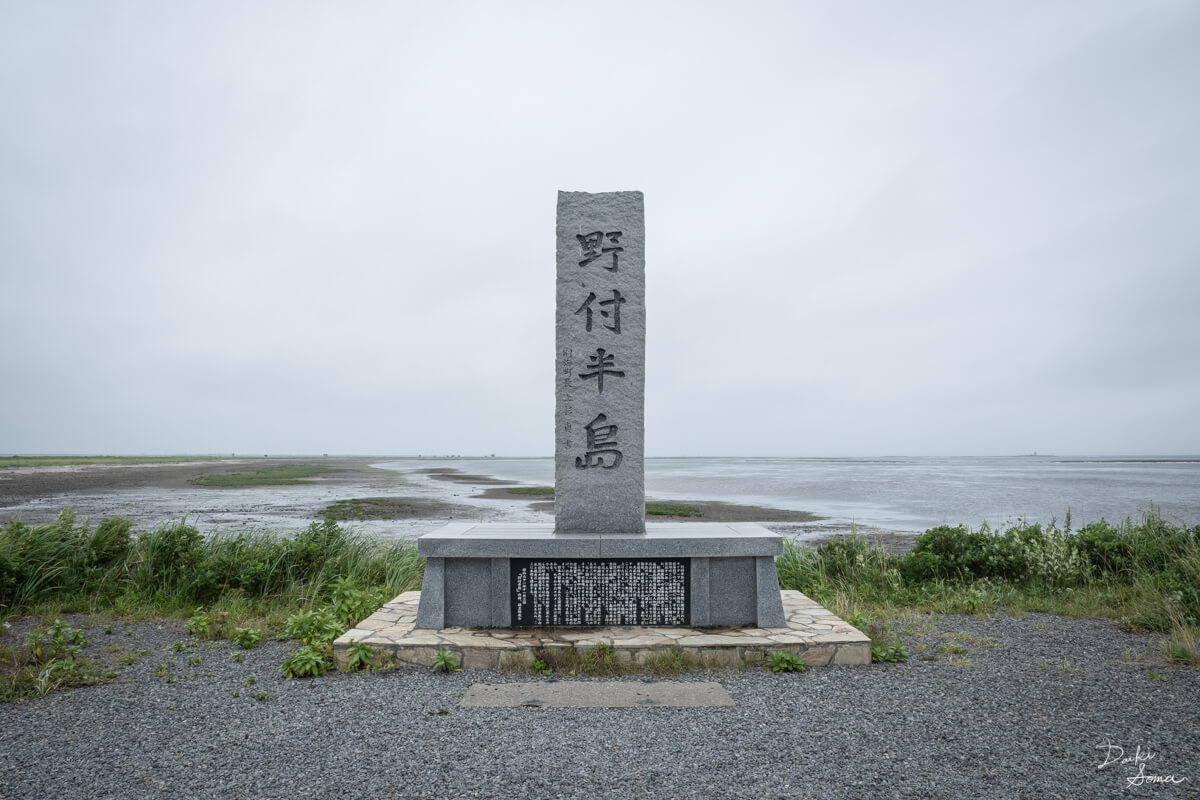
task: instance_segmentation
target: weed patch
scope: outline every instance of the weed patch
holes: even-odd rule
[[[190,482],[195,485],[213,487],[232,487],[293,485],[302,483],[305,479],[340,470],[312,465],[281,465],[248,472],[215,473],[199,476]]]
[[[316,677],[325,674],[334,668],[332,647],[325,643],[316,643],[310,645],[306,645],[287,656],[281,666],[281,673],[285,678]]]
[[[434,657],[432,666],[435,671],[445,673],[456,671],[460,670],[460,662],[452,652],[443,647],[438,650]]]
[[[80,653],[87,640],[83,631],[72,627],[61,619],[56,619],[51,625],[36,630],[29,634],[23,647],[11,646],[0,648],[0,702],[11,702],[24,698],[44,695],[61,688],[93,685],[111,680],[116,674],[103,664],[81,657]]]
[[[410,517],[416,513],[417,509],[414,505],[393,498],[380,497],[376,498],[360,498],[338,501],[328,506],[319,515],[337,520],[384,520]]]
[[[784,672],[804,672],[806,669],[806,664],[798,655],[784,651],[771,651],[766,654],[766,663],[770,670],[777,673]]]
[[[263,636],[261,629],[248,627],[240,627],[235,629],[233,637],[233,641],[239,646],[244,649],[252,649],[262,640]]]
[[[364,643],[351,642],[347,648],[347,668],[351,671],[369,671],[374,669],[389,668],[394,662],[394,656],[379,651]]]

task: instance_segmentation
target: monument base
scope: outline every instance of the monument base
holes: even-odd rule
[[[528,670],[549,651],[576,651],[581,657],[594,648],[604,648],[607,655],[631,666],[631,671],[654,670],[656,664],[690,665],[688,669],[761,667],[770,652],[788,652],[801,658],[809,666],[871,664],[871,641],[866,635],[798,591],[778,591],[787,621],[787,627],[765,629],[752,626],[715,628],[653,627],[476,629],[457,627],[432,630],[414,626],[422,593],[415,591],[402,593],[335,641],[333,650],[340,666],[347,666],[351,645],[364,644],[390,659],[395,666],[430,668],[449,650],[464,669]]]
[[[654,626],[783,628],[787,626],[773,558],[782,552],[782,537],[756,525],[713,523],[649,523],[645,534],[555,533],[553,525],[453,523],[418,538],[418,553],[427,559],[415,628],[439,630],[450,627],[498,628],[543,627]]]

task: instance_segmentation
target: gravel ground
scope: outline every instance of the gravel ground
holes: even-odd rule
[[[940,617],[908,641],[910,650],[931,656],[937,646],[968,651],[899,664],[814,669],[796,676],[751,671],[687,677],[724,680],[737,706],[711,709],[463,709],[458,698],[472,683],[529,680],[528,676],[478,672],[444,675],[412,670],[285,681],[278,677],[279,663],[293,645],[269,641],[234,661],[237,649],[226,643],[173,653],[178,641],[195,642],[178,623],[115,623],[109,636],[98,626],[89,631],[91,653],[116,657],[111,648],[151,650],[109,684],[0,707],[0,796],[7,798],[587,797],[987,798],[1200,797],[1200,670],[1148,660],[1129,662],[1131,655],[1156,652],[1157,638],[1124,633],[1109,623],[1030,614],[1022,618]],[[1150,760],[1100,767],[1108,744]],[[1129,785],[1139,773],[1173,777],[1184,783]],[[169,664],[175,680],[154,673],[160,664]]]

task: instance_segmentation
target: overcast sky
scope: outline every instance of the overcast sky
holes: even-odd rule
[[[1200,4],[1192,2],[785,3],[41,2],[0,1],[0,453],[312,453],[553,455],[556,191],[642,190],[646,195],[647,455],[1200,454]]]

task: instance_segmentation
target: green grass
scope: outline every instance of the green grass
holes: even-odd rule
[[[52,620],[66,613],[92,613],[117,621],[187,618],[189,631],[197,637],[248,643],[251,638],[286,635],[289,618],[323,608],[343,629],[401,592],[421,587],[425,562],[411,543],[384,540],[342,528],[331,518],[289,536],[262,531],[215,532],[206,537],[183,521],[171,522],[146,531],[134,531],[129,519],[109,518],[92,527],[67,508],[51,524],[34,526],[15,520],[0,526],[0,619],[25,614]],[[0,701],[111,679],[108,666],[76,659],[69,670],[37,663],[32,647],[6,642],[0,648]]]
[[[847,620],[870,621],[876,631],[865,631],[884,645],[894,642],[895,629],[915,612],[929,614],[961,614],[1045,612],[1070,617],[1110,618],[1128,630],[1161,632],[1169,636],[1163,655],[1176,662],[1193,663],[1200,624],[1200,528],[1169,524],[1150,511],[1140,523],[1092,523],[1077,531],[1018,523],[1000,531],[943,526],[922,533],[909,553],[895,556],[857,536],[827,543],[813,549],[785,541],[784,552],[777,560],[781,588],[800,590]]]
[[[53,457],[31,456],[0,457],[0,468],[88,465],[126,465],[216,461],[220,457],[178,456],[57,456]]]
[[[416,513],[417,509],[411,504],[391,498],[355,498],[347,500],[338,501],[326,507],[321,513],[321,517],[331,517],[337,520],[370,520],[403,518]]]
[[[659,516],[694,517],[699,517],[703,515],[700,508],[693,506],[680,504],[658,503],[646,503],[646,515]]]
[[[554,487],[513,487],[506,490],[508,494],[516,495],[553,496],[555,492]]]
[[[23,613],[103,612],[144,619],[158,615],[191,616],[197,606],[204,606],[214,618],[223,613],[231,636],[237,626],[278,628],[280,619],[298,610],[312,608],[330,599],[336,581],[345,581],[392,596],[420,586],[425,563],[412,544],[381,539],[339,527],[333,520],[313,524],[291,537],[264,531],[216,532],[206,537],[181,520],[136,533],[128,519],[110,517],[92,529],[87,521],[78,524],[70,508],[50,524],[36,527],[14,520],[0,527],[0,617]]]
[[[250,472],[235,472],[201,475],[190,482],[200,486],[220,487],[268,486],[301,484],[305,479],[326,473],[340,471],[336,469],[311,465],[280,465]]]

